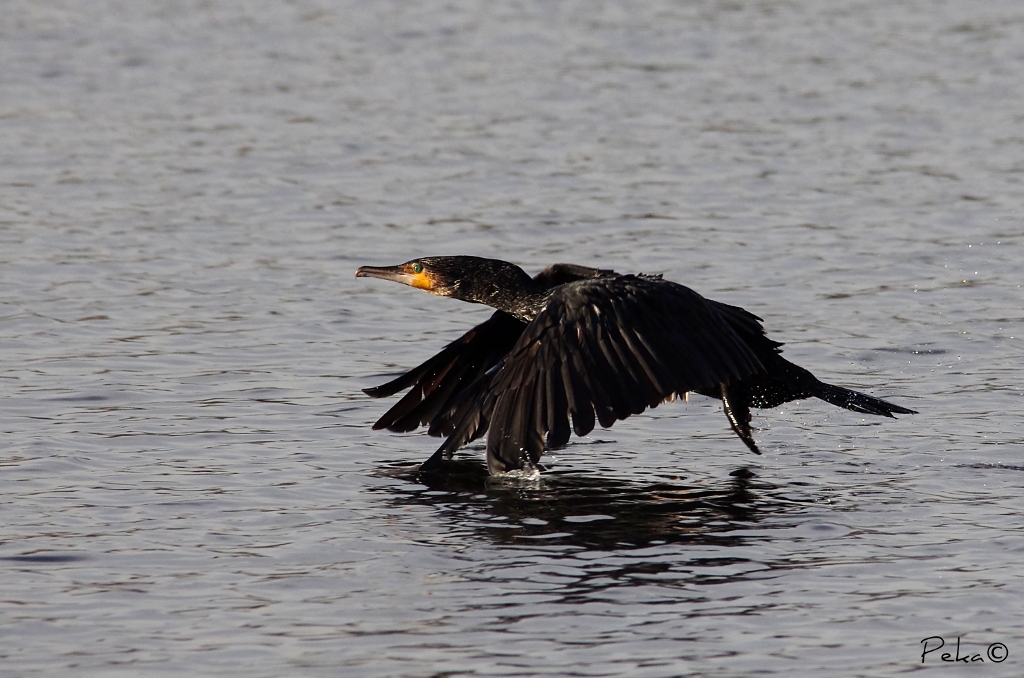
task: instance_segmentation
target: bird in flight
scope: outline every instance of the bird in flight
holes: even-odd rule
[[[738,307],[707,299],[688,288],[655,275],[627,274],[571,264],[553,264],[532,278],[519,267],[505,261],[468,256],[442,256],[416,259],[396,266],[359,268],[354,275],[391,280],[438,295],[491,306],[496,312],[420,365],[384,385],[363,390],[372,397],[385,397],[411,389],[372,426],[404,433],[426,425],[430,435],[446,437],[435,453],[420,467],[423,472],[437,472],[454,451],[487,433],[486,454],[490,474],[535,468],[545,449],[562,448],[574,434],[585,437],[597,423],[604,427],[692,392],[720,399],[732,429],[753,453],[761,454],[750,432],[751,408],[771,408],[790,401],[815,397],[856,412],[890,417],[916,412],[872,396],[826,383],[781,356],[781,343],[768,339],[758,317]]]

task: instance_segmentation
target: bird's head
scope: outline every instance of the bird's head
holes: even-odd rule
[[[466,301],[487,304],[500,309],[499,301],[510,293],[522,290],[533,290],[534,282],[522,269],[508,262],[471,256],[442,256],[415,259],[396,266],[384,267],[361,266],[356,272],[356,277],[371,277],[394,281],[420,289],[435,295],[450,297]]]

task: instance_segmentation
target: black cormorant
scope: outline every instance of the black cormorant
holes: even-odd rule
[[[486,454],[491,474],[536,466],[545,448],[565,446],[573,430],[579,437],[592,432],[596,420],[602,427],[692,392],[721,399],[731,427],[753,453],[760,454],[750,432],[750,407],[767,408],[812,396],[857,412],[891,417],[916,411],[855,391],[825,383],[781,356],[781,344],[766,337],[760,318],[740,308],[704,298],[687,287],[650,275],[622,275],[613,271],[568,264],[553,264],[532,278],[511,262],[468,256],[444,256],[417,259],[392,267],[360,267],[355,276],[392,280],[439,295],[498,308],[490,318],[445,347],[441,352],[391,382],[364,391],[372,397],[384,397],[412,387],[373,427],[404,433],[426,424],[429,434],[447,438],[421,469],[432,472],[457,449],[488,432]]]

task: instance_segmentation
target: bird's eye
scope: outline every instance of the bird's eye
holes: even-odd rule
[[[421,273],[424,269],[423,265],[419,263],[416,263],[412,265],[412,271],[417,274]]]

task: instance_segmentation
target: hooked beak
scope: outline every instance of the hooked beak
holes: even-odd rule
[[[366,277],[377,278],[396,282],[417,288],[427,290],[431,289],[432,283],[425,273],[414,273],[406,263],[399,266],[383,267],[362,266],[356,272],[354,277]]]

